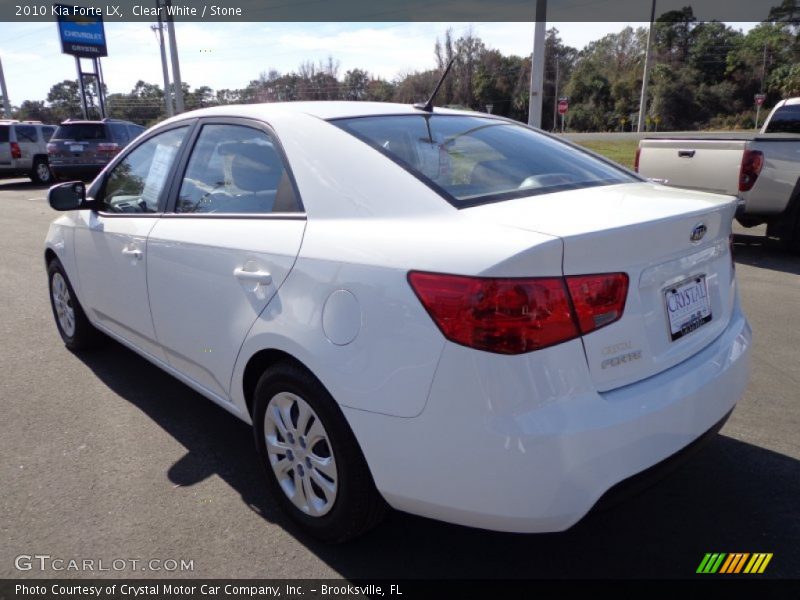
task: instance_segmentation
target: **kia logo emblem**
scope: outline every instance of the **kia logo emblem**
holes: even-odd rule
[[[707,231],[707,227],[704,223],[700,223],[694,227],[690,236],[690,241],[695,242],[699,242],[703,238]]]

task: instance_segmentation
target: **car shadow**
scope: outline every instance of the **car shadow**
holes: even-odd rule
[[[781,241],[764,236],[741,234],[734,234],[734,242],[733,254],[736,262],[760,268],[774,270],[794,274],[800,274],[800,256],[790,252]]]
[[[23,179],[15,179],[11,180],[0,180],[0,192],[5,191],[25,191],[48,190],[52,184],[48,184],[44,185],[35,183],[29,180]]]
[[[691,577],[706,552],[774,552],[767,575],[797,578],[800,574],[800,521],[797,517],[797,500],[800,496],[800,461],[720,434],[716,436],[686,463],[655,486],[607,510],[593,512],[567,532],[529,535],[490,532],[442,523],[393,511],[381,526],[349,544],[333,546],[322,544],[300,533],[280,511],[264,485],[252,440],[251,428],[118,343],[109,341],[102,351],[77,355],[116,394],[140,409],[188,450],[186,454],[168,469],[167,475],[174,484],[189,487],[215,474],[239,494],[245,505],[268,521],[281,526],[344,578],[594,578]]]

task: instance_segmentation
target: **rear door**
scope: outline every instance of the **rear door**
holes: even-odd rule
[[[101,158],[98,154],[98,148],[100,144],[108,143],[107,132],[105,125],[101,123],[91,123],[78,122],[61,124],[51,140],[51,151],[49,155],[51,164],[58,165],[98,165],[107,163],[109,156],[105,155]]]
[[[9,140],[10,132],[10,125],[0,125],[0,165],[11,165],[10,138]]]
[[[28,169],[32,167],[33,161],[33,157],[39,152],[40,148],[38,141],[38,133],[35,125],[27,125],[19,124],[14,126],[17,142],[20,149],[21,157],[17,162],[17,166],[24,169]]]
[[[193,147],[171,192],[172,205],[151,231],[147,241],[149,298],[156,334],[170,365],[215,396],[227,401],[231,375],[240,348],[251,326],[273,297],[292,268],[300,247],[305,227],[305,216],[285,157],[274,134],[263,124],[248,120],[225,119],[204,121],[196,134]]]

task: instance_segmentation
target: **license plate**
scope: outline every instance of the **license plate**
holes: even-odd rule
[[[70,152],[82,152],[83,150],[83,146],[81,145],[70,145]]]
[[[666,312],[668,317],[671,340],[674,341],[696,330],[712,320],[711,308],[705,275],[699,275],[664,290]]]

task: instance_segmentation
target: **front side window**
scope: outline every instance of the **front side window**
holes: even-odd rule
[[[626,172],[547,136],[511,122],[479,116],[427,115],[400,115],[336,119],[331,122],[387,155],[437,191],[457,207],[569,189],[639,181]]]
[[[170,171],[189,127],[183,126],[151,137],[128,154],[107,175],[102,196],[103,211],[114,213],[152,213],[158,211],[160,197],[165,188]]]
[[[246,126],[223,124],[210,124],[203,127],[192,152],[181,187],[175,208],[176,213],[259,214],[278,212],[297,212],[300,208],[286,168],[272,138],[263,131]]]

